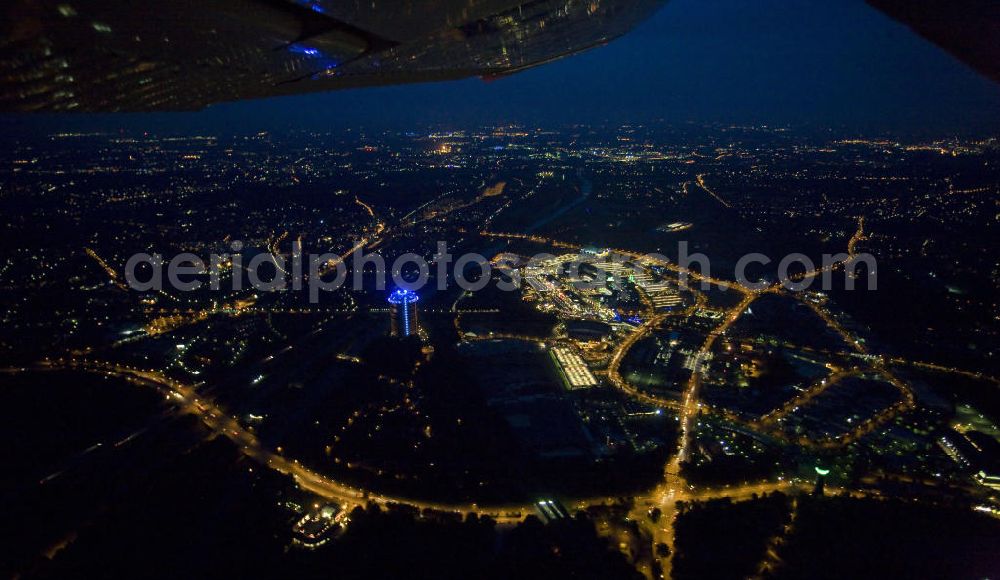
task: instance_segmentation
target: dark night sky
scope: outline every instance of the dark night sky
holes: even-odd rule
[[[886,129],[905,133],[996,132],[1000,127],[1000,86],[982,77],[941,50],[857,0],[672,0],[656,15],[627,36],[605,47],[487,84],[477,79],[446,83],[366,89],[220,105],[194,114],[30,117],[6,117],[2,124],[14,132],[88,128],[223,132],[294,128],[321,128],[348,125],[411,127],[432,123],[459,125],[514,121],[548,124],[643,121],[659,118],[675,123],[698,121],[831,125],[855,130]]]

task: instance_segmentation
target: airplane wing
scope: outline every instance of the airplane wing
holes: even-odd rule
[[[995,0],[867,0],[869,4],[906,25],[925,38],[938,45],[982,74],[1000,83],[1000,3]]]
[[[110,0],[15,0],[4,9],[7,13],[0,40],[0,111],[140,111],[195,110],[218,102],[376,85],[456,79],[473,76],[493,77],[529,67],[610,41],[653,13],[665,0],[401,0],[376,9],[373,2],[332,0],[172,0],[165,2],[126,2]]]

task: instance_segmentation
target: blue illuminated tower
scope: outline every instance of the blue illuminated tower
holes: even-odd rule
[[[403,289],[396,289],[389,297],[388,301],[390,305],[391,319],[391,335],[399,337],[407,337],[417,332],[417,311],[416,304],[420,298],[414,292]]]

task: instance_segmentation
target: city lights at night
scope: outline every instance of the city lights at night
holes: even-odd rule
[[[988,1],[576,0],[340,3],[324,0],[214,0],[203,5],[13,0],[0,40],[0,202],[5,242],[0,248],[0,424],[6,436],[1,572],[10,578],[518,578],[606,580],[1000,578],[1000,81],[1000,17]]]

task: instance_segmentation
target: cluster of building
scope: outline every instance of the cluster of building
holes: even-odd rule
[[[611,323],[633,320],[647,311],[649,304],[660,311],[681,307],[685,301],[676,285],[627,256],[604,249],[588,247],[577,253],[569,253],[534,262],[525,267],[524,278],[530,291],[539,301],[541,309],[556,312],[565,317],[596,320]]]
[[[570,390],[597,386],[598,382],[589,368],[579,355],[566,347],[554,347],[550,351],[554,360],[562,372],[562,376],[567,387]]]
[[[975,430],[961,432],[950,430],[938,438],[937,442],[939,446],[955,463],[961,470],[972,474],[974,480],[983,485],[1000,491],[1000,443],[994,437]]]
[[[313,510],[303,515],[293,526],[293,544],[302,547],[311,549],[319,547],[336,537],[338,531],[343,529],[347,523],[347,513],[339,505],[330,503],[319,506],[314,506]]]

